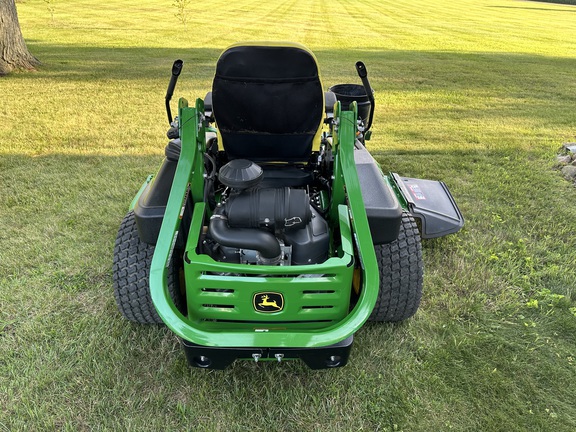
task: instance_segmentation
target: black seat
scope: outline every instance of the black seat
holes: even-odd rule
[[[324,114],[324,95],[315,56],[304,47],[296,44],[279,46],[253,45],[233,45],[224,51],[218,61],[212,91],[212,104],[213,114],[221,136],[223,147],[230,159],[243,158],[258,162],[304,162],[309,160],[314,140],[319,136]]]

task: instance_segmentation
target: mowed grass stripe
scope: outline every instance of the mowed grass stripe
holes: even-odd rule
[[[0,79],[0,430],[183,430],[238,431],[263,428],[281,431],[576,430],[574,367],[576,327],[574,288],[576,189],[552,168],[560,143],[575,140],[576,44],[572,35],[575,7],[513,0],[437,1],[314,0],[190,3],[187,28],[178,22],[172,2],[124,0],[55,2],[54,22],[42,0],[18,2],[22,30],[32,51],[45,63],[37,73],[13,75]],[[361,59],[367,64],[377,100],[374,135],[368,146],[385,168],[409,176],[446,180],[465,215],[466,227],[457,235],[424,243],[426,273],[423,305],[415,317],[402,325],[367,325],[358,333],[350,364],[343,370],[312,372],[298,362],[260,365],[242,362],[223,372],[190,371],[174,336],[163,328],[134,326],[122,320],[113,300],[111,273],[112,247],[118,226],[136,190],[162,160],[167,124],[163,104],[172,61],[182,57],[186,63],[175,95],[195,99],[210,89],[216,59],[225,46],[243,39],[296,41],[308,45],[318,57],[324,85],[358,81],[353,63]]]

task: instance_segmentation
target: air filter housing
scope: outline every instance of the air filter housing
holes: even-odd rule
[[[262,179],[263,175],[263,171],[261,167],[251,161],[244,159],[236,159],[231,161],[222,167],[219,172],[219,179],[221,183],[233,189],[242,190],[254,187],[258,185]]]

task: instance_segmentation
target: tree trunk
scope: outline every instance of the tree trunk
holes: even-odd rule
[[[32,70],[41,63],[29,52],[24,40],[21,32],[16,9],[15,0],[0,0],[0,75],[6,74],[15,69],[23,69]]]

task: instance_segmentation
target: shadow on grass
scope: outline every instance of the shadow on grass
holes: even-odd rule
[[[576,0],[528,0],[531,1],[536,2],[541,3],[539,2],[556,4],[565,5],[576,5]]]
[[[518,9],[539,11],[560,12],[576,12],[576,9],[569,10],[567,9],[555,9],[535,7],[510,6],[487,6],[485,7],[504,9]],[[546,2],[547,3],[554,3],[560,5],[576,5],[576,0],[570,4],[568,1],[564,3],[560,1]]]
[[[354,62],[362,59],[368,67],[370,79],[378,100],[387,99],[383,104],[379,102],[376,114],[376,122],[383,107],[392,106],[425,118],[449,119],[455,121],[475,121],[479,118],[490,119],[516,118],[571,125],[573,113],[569,107],[576,104],[576,85],[573,78],[576,67],[576,58],[570,58],[513,53],[429,51],[385,51],[377,49],[351,50],[315,50],[325,88],[338,83],[361,82],[355,73]],[[66,45],[50,45],[31,40],[28,45],[44,65],[38,73],[12,75],[9,80],[18,80],[18,84],[30,86],[40,79],[57,82],[94,84],[102,88],[103,99],[109,91],[119,95],[133,87],[123,84],[129,82],[149,88],[167,88],[172,62],[177,58],[183,59],[185,64],[175,98],[183,95],[190,100],[202,96],[210,90],[216,63],[222,50],[214,48],[179,49],[175,48],[115,48]],[[196,89],[190,94],[179,93],[183,87]],[[105,107],[105,101],[98,101],[98,93],[94,93],[94,102]],[[157,97],[160,102],[164,92],[160,90]]]
[[[576,67],[576,59],[559,57],[511,53],[431,51],[385,50],[368,48],[363,50],[314,50],[326,85],[331,85],[326,78],[343,76],[358,81],[353,64],[360,59],[367,63],[372,80],[386,79],[390,90],[403,89],[405,83],[438,85],[448,88],[466,87],[471,88],[485,88],[492,83],[493,74],[501,73],[504,81],[515,82],[517,77],[509,75],[529,67],[531,76],[544,77],[551,72],[572,72]],[[40,71],[40,75],[57,80],[90,80],[103,78],[115,80],[140,80],[169,79],[172,62],[179,57],[185,61],[182,79],[212,79],[217,60],[222,51],[215,48],[180,49],[176,48],[135,48],[92,47],[69,45],[51,45],[30,39],[27,44],[31,50],[45,65]],[[39,74],[18,74],[13,79],[35,79]]]
[[[335,430],[443,430],[442,424],[430,429],[430,423],[438,422],[437,413],[449,407],[451,418],[465,418],[467,429],[482,430],[574,430],[572,363],[575,320],[563,317],[550,324],[535,313],[527,317],[539,323],[537,328],[526,327],[524,319],[498,315],[485,309],[484,285],[475,282],[471,272],[484,269],[469,256],[455,257],[479,245],[444,244],[434,255],[437,264],[430,266],[427,303],[411,321],[395,325],[368,324],[359,331],[349,365],[341,370],[311,371],[299,362],[264,364],[237,362],[224,372],[189,369],[172,334],[163,327],[131,325],[120,318],[114,304],[110,273],[113,242],[121,219],[139,185],[163,156],[95,156],[54,154],[32,157],[16,154],[0,158],[0,199],[2,203],[0,249],[12,262],[0,258],[0,274],[8,275],[2,312],[11,318],[4,334],[8,390],[21,396],[18,403],[8,404],[10,419],[26,418],[31,405],[43,406],[40,419],[69,415],[64,407],[73,406],[78,417],[113,430],[121,428],[115,418],[143,423],[147,421],[168,424],[189,426],[192,418],[200,430],[247,430],[255,424],[274,425],[278,418],[286,418],[286,426],[276,430],[309,430],[314,423]],[[471,189],[468,206],[477,218],[490,218],[480,208],[484,188],[502,213],[506,196],[480,183]],[[417,165],[436,165],[449,172],[454,151],[422,154]],[[486,151],[467,180],[480,180],[498,155]],[[555,208],[554,195],[542,192],[539,205]],[[93,414],[90,406],[103,406],[102,412],[116,412],[116,416]],[[471,224],[467,229],[477,233],[495,229]],[[520,172],[515,175],[533,185],[537,172],[531,178]],[[223,419],[231,426],[215,429],[210,426]],[[562,415],[551,419],[547,411],[551,406]],[[458,313],[455,317],[441,307],[447,303]],[[133,420],[136,408],[150,414]],[[513,236],[525,235],[525,229],[514,229]],[[496,173],[501,175],[510,167],[504,166]],[[521,415],[530,408],[535,414]],[[456,153],[458,163],[466,162]],[[461,295],[455,294],[459,282]]]
[[[132,48],[98,47],[90,47],[75,45],[50,45],[33,39],[27,41],[28,48],[41,60],[43,65],[40,69],[42,76],[57,80],[71,80],[88,81],[100,79],[123,80],[151,80],[164,78],[169,79],[172,63],[178,58],[183,58],[186,63],[182,76],[196,76],[207,77],[213,74],[215,64],[221,50],[217,49],[209,49],[147,48],[136,47]],[[39,75],[29,74],[21,74],[14,77],[21,79],[31,79]]]

